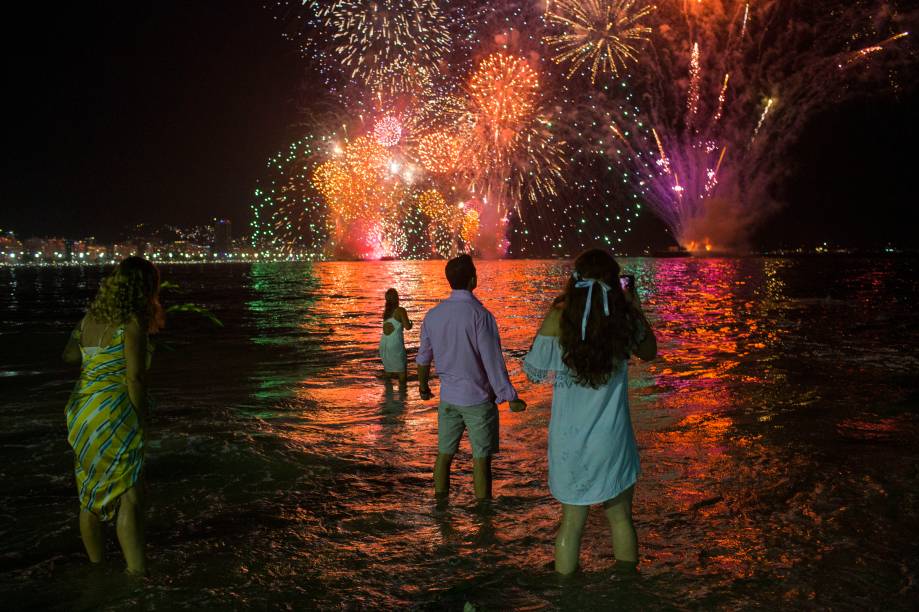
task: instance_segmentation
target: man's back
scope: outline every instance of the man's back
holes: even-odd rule
[[[416,361],[421,365],[430,365],[432,358],[441,381],[440,400],[459,405],[474,405],[492,401],[500,403],[516,399],[516,394],[509,380],[503,358],[495,319],[473,295],[470,291],[454,290],[449,298],[429,311],[422,324],[421,343]]]

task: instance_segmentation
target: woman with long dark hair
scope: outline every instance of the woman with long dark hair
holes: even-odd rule
[[[656,340],[634,290],[624,290],[620,283],[618,262],[605,250],[592,249],[576,258],[573,275],[567,281],[564,293],[555,301],[524,360],[524,370],[532,381],[552,380],[554,386],[548,445],[550,491],[562,506],[562,516],[555,547],[555,570],[564,575],[577,570],[581,538],[590,505],[603,504],[611,529],[617,570],[633,571],[637,565],[637,539],[631,516],[632,494],[640,470],[638,453],[630,418],[628,400],[627,361],[631,354],[648,361],[656,356]]]
[[[383,331],[379,346],[379,352],[384,368],[384,375],[387,379],[398,376],[400,386],[404,387],[407,383],[407,358],[404,340],[404,329],[412,329],[413,325],[407,314],[406,310],[399,305],[399,295],[395,288],[389,288],[385,294],[385,304],[383,314]]]
[[[104,548],[101,522],[117,518],[116,531],[130,574],[143,575],[146,571],[142,485],[147,415],[146,373],[149,359],[148,336],[162,328],[164,316],[159,300],[159,273],[152,263],[140,257],[127,257],[103,281],[98,292],[65,348],[62,358],[69,363],[81,363],[81,374],[66,406],[68,440],[75,453],[75,475],[81,507],[79,521],[82,539],[91,562],[102,562]]]

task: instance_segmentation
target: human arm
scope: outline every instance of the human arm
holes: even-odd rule
[[[548,336],[558,336],[560,333],[560,320],[563,306],[560,304],[555,304],[549,311],[544,319],[538,332],[539,335]]]
[[[430,399],[433,395],[429,387],[430,365],[433,359],[433,349],[427,331],[426,325],[422,322],[420,343],[416,358],[416,363],[418,368],[419,390],[421,398],[425,400]]]
[[[640,342],[636,345],[632,353],[640,359],[647,361],[655,358],[657,354],[657,343],[655,334],[643,311],[637,291],[626,291],[626,296],[638,317],[641,324],[644,328],[644,335]]]
[[[509,379],[501,345],[497,324],[493,316],[486,312],[476,324],[477,345],[484,369],[490,384],[496,395],[496,403],[509,402],[511,411],[520,411],[525,409],[526,404],[518,398],[517,393]]]
[[[124,335],[124,353],[126,365],[126,376],[129,398],[136,411],[142,425],[146,423],[147,412],[146,373],[147,341],[148,343],[147,332],[136,318],[132,318],[125,326]]]
[[[413,326],[412,322],[409,318],[405,309],[401,307],[398,307],[395,312],[396,317],[400,322],[406,330],[411,330]]]
[[[80,330],[82,326],[82,321],[80,325],[74,329],[70,335],[62,354],[62,360],[69,365],[76,365],[81,363],[82,359],[82,355],[80,349],[80,343],[79,339],[81,334]]]
[[[430,389],[429,385],[430,365],[418,365],[419,393],[423,400],[427,400],[432,398],[433,394]]]

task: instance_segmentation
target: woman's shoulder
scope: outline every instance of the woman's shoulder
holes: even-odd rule
[[[538,334],[544,336],[560,336],[560,325],[562,309],[561,305],[553,305],[547,314],[539,330]]]
[[[136,334],[147,333],[147,327],[138,315],[132,314],[123,322],[117,325],[127,333]]]

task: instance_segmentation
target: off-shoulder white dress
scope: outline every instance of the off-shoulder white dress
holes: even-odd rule
[[[389,334],[382,334],[379,345],[379,354],[382,361],[385,372],[402,372],[406,371],[406,361],[407,357],[404,341],[404,333],[402,323],[393,316],[383,322],[393,324],[393,331]]]
[[[562,503],[573,505],[591,505],[610,500],[635,483],[640,473],[639,457],[629,411],[627,363],[624,359],[605,385],[595,389],[577,384],[571,372],[563,362],[561,348],[557,337],[537,335],[531,349],[524,359],[523,368],[529,379],[535,382],[548,381],[554,385],[548,439],[549,485],[552,495]]]

